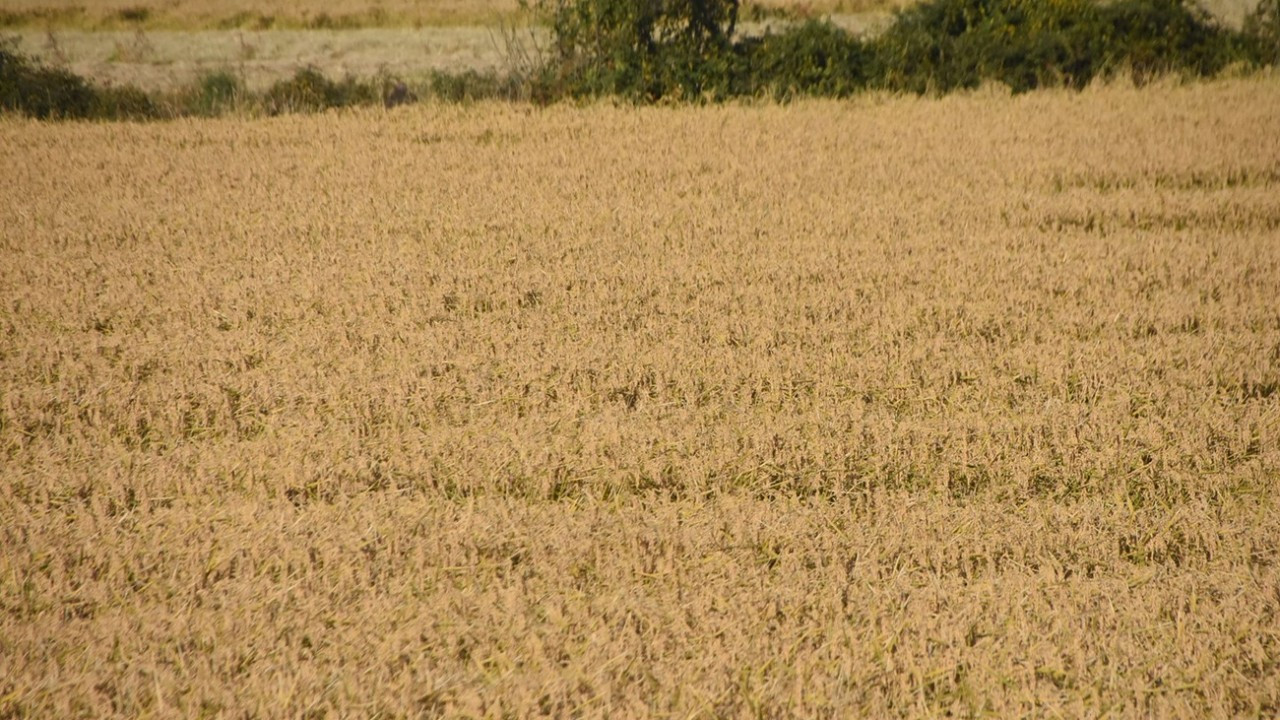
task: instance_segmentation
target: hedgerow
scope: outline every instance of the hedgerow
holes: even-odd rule
[[[133,87],[97,87],[66,69],[47,67],[17,52],[15,43],[0,42],[0,110],[40,118],[81,119],[141,119],[189,115],[210,116],[238,110],[274,114],[387,103],[388,107],[426,96],[453,103],[490,98],[548,101],[613,95],[642,103],[664,100],[701,101],[763,96],[784,99],[809,95],[841,97],[869,89],[916,93],[943,93],[998,81],[1017,93],[1048,86],[1082,88],[1095,79],[1127,74],[1140,83],[1160,74],[1209,77],[1229,66],[1262,67],[1280,62],[1280,0],[1262,0],[1238,30],[1223,27],[1189,0],[927,0],[900,11],[886,30],[873,38],[853,34],[829,22],[811,20],[760,36],[742,37],[736,32],[741,0],[537,0],[533,5],[552,30],[550,46],[540,65],[508,73],[436,72],[412,89],[397,78],[332,80],[310,66],[258,93],[249,92],[233,73],[219,72],[204,76],[188,90],[150,96]]]
[[[0,110],[21,113],[38,119],[59,118],[82,118],[90,116],[94,112],[96,92],[83,78],[66,70],[46,67],[33,63],[17,52],[13,42],[0,42]]]
[[[1158,74],[1211,75],[1233,63],[1274,64],[1280,31],[1276,0],[1265,0],[1240,33],[1223,27],[1187,0],[1121,0],[1105,3],[1088,0],[929,0],[899,12],[887,30],[873,39],[862,38],[831,24],[811,21],[757,38],[733,38],[738,0],[667,1],[657,0],[546,0],[540,6],[551,19],[555,40],[542,94],[552,96],[619,95],[645,101],[672,96],[717,99],[735,95],[815,95],[842,96],[867,88],[923,93],[972,88],[986,81],[1002,82],[1017,93],[1044,86],[1083,87],[1095,78],[1127,72],[1140,82]]]

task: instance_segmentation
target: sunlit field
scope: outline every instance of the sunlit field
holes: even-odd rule
[[[519,14],[522,9],[519,0],[339,0],[318,5],[314,0],[93,0],[0,0],[0,21],[9,24],[49,24],[88,27],[141,26],[176,29],[270,26],[330,28],[413,25],[492,24],[497,20]],[[809,17],[822,15],[886,11],[909,4],[911,0],[764,0],[744,3],[744,17],[779,15]],[[1220,3],[1243,3],[1257,0],[1216,0]]]
[[[520,0],[337,0],[319,5],[313,0],[92,0],[0,0],[0,26],[99,29],[144,27],[150,29],[191,30],[195,29],[332,28],[464,25],[491,25],[523,14]],[[768,17],[808,18],[890,12],[913,4],[916,0],[755,0],[741,3],[743,20],[756,20]],[[1198,4],[1226,22],[1238,25],[1245,14],[1257,6],[1258,0],[1204,0]]]
[[[185,29],[213,29],[233,27],[361,27],[389,25],[487,24],[519,10],[518,0],[341,0],[320,4],[309,0],[110,0],[0,0],[0,20],[7,20],[10,24],[51,23],[67,26],[100,27],[139,25],[154,28]]]
[[[1008,95],[992,89],[934,99],[864,95],[853,101],[695,107],[436,105],[274,118],[102,124],[0,121],[0,686],[0,716],[963,717],[1264,717],[1280,711],[1280,81],[1265,72],[1249,79]]]

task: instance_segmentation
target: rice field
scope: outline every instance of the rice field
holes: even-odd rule
[[[1114,84],[1012,97],[993,88],[939,99],[869,95],[850,101],[696,107],[432,105],[303,116],[96,125],[0,118],[0,447],[0,717],[938,717],[1272,717],[1280,705],[1280,81],[1263,75],[1204,83]]]

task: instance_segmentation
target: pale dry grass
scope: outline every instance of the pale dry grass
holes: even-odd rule
[[[494,25],[521,13],[518,0],[343,0],[321,3],[308,0],[61,0],[0,0],[0,21],[17,27],[101,29],[144,27],[151,29],[214,29],[234,26],[291,28],[300,26],[379,27],[460,25]],[[862,30],[867,23],[860,17],[883,18],[894,10],[910,6],[916,0],[756,0],[744,3],[744,17],[778,12],[795,18],[834,16],[840,23]],[[1258,0],[1201,0],[1200,5],[1230,24],[1238,26],[1244,15],[1257,5]]]
[[[231,71],[255,91],[291,76],[304,67],[315,67],[337,79],[348,75],[365,79],[385,72],[409,79],[421,78],[433,71],[458,73],[466,70],[504,72],[516,67],[524,54],[536,58],[549,41],[549,33],[526,16],[508,19],[505,25],[475,25],[367,28],[339,30],[266,29],[204,30],[131,29],[93,30],[25,26],[4,34],[16,40],[17,50],[44,63],[67,69],[100,85],[132,85],[151,91],[173,91],[190,87],[208,73]],[[858,33],[875,32],[892,18],[887,12],[836,16],[834,23]],[[742,34],[756,35],[783,29],[792,19],[772,18],[762,21],[745,21],[738,26]]]
[[[18,50],[47,64],[64,67],[99,84],[132,85],[149,90],[169,91],[190,87],[209,72],[231,71],[253,90],[294,75],[301,68],[313,66],[335,79],[347,76],[370,78],[383,72],[413,78],[435,71],[501,71],[507,69],[510,59],[505,37],[499,29],[473,26],[357,29],[353,30],[269,30],[143,31],[21,30],[10,33],[18,39]],[[525,27],[518,39],[531,37]]]
[[[0,17],[7,12],[13,22],[93,27],[141,24],[152,28],[218,28],[226,25],[261,24],[290,26],[334,23],[355,26],[469,24],[489,24],[520,9],[517,0],[340,0],[333,2],[317,2],[313,0],[91,0],[0,0]]]
[[[0,716],[801,716],[1270,716],[1280,711],[1280,82],[1263,78],[1181,86],[1002,95],[670,109],[485,106],[135,125],[0,123],[0,160],[7,173],[0,234]]]
[[[8,17],[9,23],[79,27],[109,27],[141,25],[152,28],[169,29],[216,28],[228,25],[274,25],[288,27],[338,24],[348,26],[457,25],[488,25],[521,13],[518,0],[343,0],[319,3],[312,0],[116,0],[0,0],[0,18]],[[778,11],[805,16],[878,12],[909,4],[910,0],[762,0],[748,4],[745,14],[750,15],[752,4],[767,12]]]
[[[15,39],[19,50],[45,63],[65,68],[98,84],[133,86],[163,92],[185,89],[210,72],[232,71],[256,91],[312,65],[333,77],[353,76],[367,78],[384,72],[415,80],[433,72],[504,71],[519,63],[519,57],[546,45],[548,34],[534,13],[519,10],[514,0],[459,0],[445,3],[369,4],[361,0],[321,5],[309,2],[243,3],[238,0],[210,3],[108,1],[88,7],[60,0],[0,0],[0,21],[10,26],[2,35]],[[739,36],[781,31],[801,18],[824,18],[857,35],[875,35],[893,22],[893,11],[911,4],[910,0],[764,0],[746,5],[737,28]],[[1203,5],[1228,25],[1239,26],[1258,0],[1207,0]],[[312,28],[321,13],[347,29]],[[125,20],[119,13],[145,9],[144,20]]]

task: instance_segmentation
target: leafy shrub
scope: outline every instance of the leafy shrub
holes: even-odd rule
[[[240,11],[218,22],[217,27],[222,30],[239,29],[264,30],[272,28],[277,24],[274,16],[252,11]]]
[[[552,57],[540,80],[552,93],[576,96],[614,94],[652,101],[673,93],[693,97],[713,88],[723,90],[735,61],[731,39],[737,20],[740,0],[541,0],[535,5],[548,15],[553,34]]]
[[[1111,34],[1103,36],[1109,42],[1106,48],[1132,69],[1136,79],[1141,80],[1156,74],[1182,72],[1202,76],[1214,74],[1230,63],[1243,57],[1238,39],[1229,31],[1216,24],[1205,10],[1194,4],[1177,0],[1121,0],[1100,7],[1101,21]]]
[[[38,119],[149,119],[160,115],[159,109],[146,93],[133,86],[95,88],[82,77],[64,69],[43,66],[16,52],[10,44],[0,43],[0,111],[16,112]]]
[[[293,77],[276,83],[268,89],[263,99],[264,108],[270,113],[318,111],[329,108],[374,104],[380,101],[380,93],[372,84],[360,82],[352,77],[335,83],[314,67],[306,67],[296,72]]]
[[[105,119],[142,120],[151,119],[162,116],[161,110],[147,94],[139,88],[131,86],[109,87],[100,88],[95,91],[90,117]]]
[[[1280,62],[1280,0],[1261,0],[1254,10],[1244,19],[1243,36],[1251,59],[1255,64],[1266,65],[1275,65]]]
[[[1247,57],[1249,46],[1233,33],[1220,27],[1187,0],[929,0],[899,12],[889,29],[873,41],[864,41],[828,23],[810,21],[762,38],[734,39],[739,4],[733,0],[543,0],[537,6],[548,13],[553,34],[552,59],[540,74],[541,94],[548,97],[615,94],[647,102],[665,97],[712,98],[767,93],[781,97],[808,94],[843,96],[870,85],[897,91],[940,92],[973,87],[988,79],[1003,82],[1017,92],[1048,85],[1084,86],[1096,76],[1129,70],[1139,81],[1158,73],[1213,74],[1230,63]],[[1274,63],[1277,15],[1258,12],[1255,35],[1273,40],[1252,42],[1254,47],[1269,48]],[[1275,6],[1280,0],[1264,0],[1264,5]]]
[[[487,99],[513,99],[521,95],[521,89],[513,78],[505,77],[493,72],[482,72],[469,70],[462,72],[454,73],[435,71],[430,74],[430,93],[437,98],[449,102],[469,102]]]
[[[867,41],[827,22],[807,21],[761,37],[734,37],[741,0],[527,0],[544,13],[553,33],[547,58],[503,75],[491,72],[432,73],[429,93],[444,101],[463,102],[492,98],[552,101],[560,98],[615,95],[646,103],[668,98],[696,100],[762,95],[783,99],[804,95],[845,96],[868,87],[910,92],[945,92],[995,80],[1021,92],[1044,86],[1083,87],[1096,77],[1130,71],[1138,82],[1161,73],[1212,75],[1233,62],[1270,66],[1280,61],[1280,0],[1262,0],[1238,33],[1219,26],[1188,0],[927,0],[898,13],[888,30]],[[389,107],[417,99],[404,81],[386,74],[365,82],[350,77],[336,83],[311,66],[257,94],[248,92],[233,73],[211,72],[161,105],[136,87],[98,88],[67,70],[43,66],[16,52],[16,43],[0,41],[0,110],[40,118],[156,118],[178,114],[219,115],[243,104],[274,114],[383,103]]]
[[[17,52],[12,43],[0,43],[0,110],[19,113],[36,118],[86,118],[94,112],[95,91],[83,78],[66,70],[39,66]]]
[[[223,70],[204,74],[198,79],[187,103],[189,110],[195,114],[205,116],[215,116],[231,110],[246,93],[239,78],[231,72]]]
[[[405,82],[392,78],[387,78],[382,84],[382,91],[383,103],[386,108],[392,108],[401,105],[417,102],[417,95]]]
[[[1105,4],[1084,0],[931,0],[900,12],[892,26],[874,42],[877,63],[876,84],[889,89],[922,92],[974,87],[987,78],[1006,83],[1017,93],[1046,85],[1083,86],[1098,75],[1129,67],[1139,79],[1161,72],[1185,72],[1202,75],[1214,73],[1240,54],[1229,32],[1215,25],[1202,10],[1180,0],[1122,0]]]
[[[151,11],[148,7],[141,6],[128,7],[120,9],[116,14],[119,19],[125,22],[134,23],[142,23],[147,21],[151,16]]]
[[[267,91],[264,99],[267,106],[273,114],[287,111],[308,110],[317,110],[340,105],[340,94],[335,84],[313,67],[306,67],[296,72],[292,78],[276,82]]]
[[[750,81],[746,89],[751,95],[763,91],[781,99],[802,95],[815,95],[843,97],[865,88],[871,57],[866,45],[858,38],[829,22],[811,20],[776,35],[768,35],[755,42],[743,42]]]

